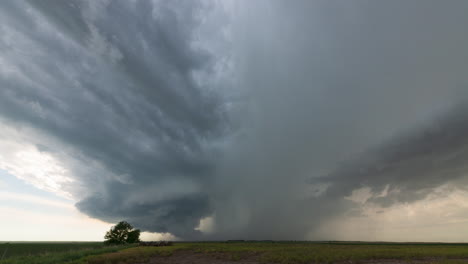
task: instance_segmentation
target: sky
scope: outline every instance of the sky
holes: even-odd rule
[[[124,219],[143,231],[143,239],[219,240],[228,239],[415,241],[468,242],[468,74],[467,1],[407,0],[384,1],[274,0],[243,1],[205,0],[186,1],[138,0],[29,1],[0,1],[0,241],[98,241],[113,224]]]

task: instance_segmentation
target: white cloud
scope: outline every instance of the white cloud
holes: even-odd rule
[[[168,233],[158,233],[146,232],[142,232],[140,238],[141,240],[146,241],[161,241],[159,240],[166,241],[176,241],[180,239]]]
[[[439,195],[432,195],[426,199],[409,204],[408,203],[395,205],[388,208],[366,205],[362,215],[358,216],[344,216],[324,223],[316,233],[310,235],[310,239],[317,239],[317,237],[325,239],[343,240],[386,241],[419,241],[428,242],[432,241],[451,242],[468,242],[466,235],[468,231],[468,192],[460,190],[455,191],[441,195],[446,187],[441,187]]]
[[[0,202],[7,202],[11,203],[19,201],[20,202],[24,202],[40,206],[44,206],[62,208],[75,211],[76,210],[72,202],[63,202],[55,200],[48,199],[38,196],[21,193],[17,193],[4,191],[0,191]]]
[[[209,234],[213,232],[214,230],[214,223],[215,225],[214,219],[212,216],[208,216],[210,217],[207,217],[200,219],[200,223],[198,227],[195,229],[204,233]]]
[[[0,149],[3,149],[0,153],[0,169],[4,170],[22,180],[35,186],[40,189],[55,193],[64,197],[71,198],[71,194],[65,191],[62,185],[70,184],[73,180],[69,172],[61,162],[49,153],[45,153],[38,150],[33,141],[23,141],[25,134],[21,137],[13,136],[15,133],[14,128],[9,128],[4,126],[0,126]]]

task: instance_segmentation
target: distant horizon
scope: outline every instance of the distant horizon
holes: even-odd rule
[[[0,238],[11,241],[103,241],[106,233],[115,223],[126,221],[141,232],[141,240],[225,241],[240,237],[249,240],[302,241],[335,241],[468,243],[468,48],[468,1],[412,0],[373,1],[363,0],[336,1],[322,0],[220,0],[162,1],[95,0],[67,1],[0,0]]]
[[[238,240],[195,240],[191,241],[187,240],[153,240],[156,241],[170,241],[178,243],[198,243],[223,242],[227,243],[258,242],[296,242],[303,243],[301,242],[320,243],[332,243],[330,244],[339,243],[343,243],[358,244],[362,243],[377,244],[468,244],[468,242],[441,242],[433,241],[435,242],[412,241],[332,241],[325,241],[299,240]],[[93,243],[104,242],[104,240],[100,241],[0,241],[0,243]],[[151,242],[151,240],[145,241],[142,240],[142,242]]]

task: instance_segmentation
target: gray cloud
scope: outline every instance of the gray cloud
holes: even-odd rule
[[[223,106],[215,90],[200,86],[196,78],[198,72],[213,72],[212,53],[194,45],[197,25],[200,21],[198,13],[210,8],[197,2],[168,3],[143,1],[81,2],[32,2],[32,6],[27,2],[4,3],[2,24],[9,25],[2,28],[2,53],[6,69],[2,73],[2,88],[0,92],[0,113],[10,121],[34,127],[72,147],[83,160],[82,167],[91,161],[99,162],[109,176],[99,175],[78,175],[78,179],[85,187],[87,194],[77,205],[80,210],[92,216],[111,221],[126,218],[145,229],[189,236],[200,219],[209,212],[209,199],[202,191],[212,176],[212,168],[216,158],[216,150],[212,143],[222,135],[224,129]],[[123,205],[134,194],[149,186],[147,193],[166,192],[155,200],[136,201]],[[173,191],[163,190],[170,185]]]
[[[239,139],[239,145],[232,149],[225,170],[222,193],[227,194],[217,205],[215,212],[220,236],[280,239],[314,238],[314,230],[325,222],[360,210],[361,205],[344,198],[352,195],[354,190],[369,186],[375,195],[367,202],[388,206],[392,204],[423,199],[437,187],[460,179],[464,174],[463,154],[456,159],[441,161],[451,153],[464,147],[463,133],[465,125],[463,108],[450,111],[455,105],[463,104],[466,99],[467,65],[463,46],[467,45],[468,37],[463,28],[467,22],[463,14],[466,4],[462,2],[441,3],[434,1],[397,1],[385,2],[351,1],[343,2],[321,1],[286,2],[280,1],[257,1],[238,8],[238,40],[241,44],[235,47],[243,77],[241,84],[251,99],[248,110],[240,114],[244,116],[244,136]],[[431,122],[443,129],[429,137],[425,134],[434,129]],[[384,199],[378,197],[388,185],[389,193]],[[435,153],[428,156],[426,149]],[[451,124],[458,118],[460,124]]]
[[[90,216],[109,221],[128,220],[144,230],[170,233],[186,239],[204,238],[305,239],[325,221],[346,214],[359,214],[359,204],[346,198],[359,188],[369,187],[373,196],[365,202],[383,207],[424,199],[436,188],[446,184],[464,186],[466,147],[466,72],[468,68],[465,49],[468,43],[465,27],[468,22],[464,11],[468,6],[464,1],[356,1],[342,2],[318,1],[266,1],[221,3],[214,1],[10,1],[0,3],[0,117],[7,126],[29,128],[31,142],[41,151],[53,155],[65,164],[75,182],[61,186],[79,200],[76,207]],[[195,229],[204,217],[214,217],[213,233],[203,235]]]
[[[468,120],[466,103],[455,107],[447,113],[424,126],[408,133],[397,137],[359,156],[355,159],[341,166],[330,174],[322,178],[323,181],[334,183],[328,192],[333,194],[333,189],[338,188],[341,195],[343,187],[349,192],[362,186],[371,187],[374,194],[378,195],[385,190],[387,196],[370,198],[369,202],[377,203],[386,206],[396,203],[411,202],[423,199],[436,188],[447,183],[460,184],[458,188],[465,188],[467,166],[466,165],[468,143],[466,136],[468,125]]]

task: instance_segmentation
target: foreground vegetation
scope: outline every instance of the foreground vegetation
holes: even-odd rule
[[[0,257],[6,258],[18,256],[33,255],[41,254],[46,253],[52,253],[70,251],[74,250],[89,249],[96,249],[104,247],[104,244],[100,242],[69,242],[65,243],[59,242],[29,242],[25,243],[17,242],[15,243],[0,243]]]
[[[107,254],[132,247],[131,245],[106,247],[102,242],[85,242],[49,243],[51,242],[44,243],[39,242],[35,243],[0,243],[0,264],[48,264],[65,263],[70,264],[87,263],[87,258],[91,256]]]
[[[296,242],[238,242],[234,243],[218,242],[204,242],[199,243],[176,243],[172,246],[166,247],[138,247],[129,245],[115,247],[81,248],[70,251],[50,253],[53,251],[33,256],[22,256],[10,257],[0,262],[7,264],[14,264],[18,263],[27,264],[33,263],[38,264],[60,263],[75,264],[109,264],[144,263],[155,257],[164,258],[175,258],[175,264],[177,255],[190,253],[193,257],[201,256],[215,259],[242,263],[246,261],[262,263],[296,264],[315,263],[357,263],[372,260],[392,260],[396,263],[411,263],[416,260],[420,263],[468,263],[468,245],[464,244],[375,244],[353,243],[318,243]],[[9,244],[12,248],[16,246],[25,248],[25,244]],[[193,263],[197,263],[195,258]],[[0,246],[0,255],[2,251]]]

